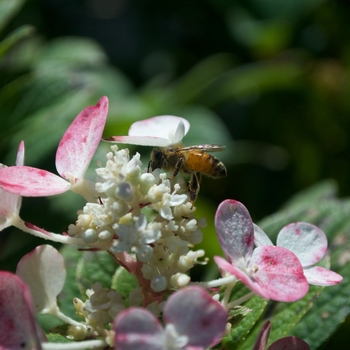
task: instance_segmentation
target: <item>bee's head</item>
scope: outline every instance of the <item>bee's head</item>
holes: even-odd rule
[[[159,148],[154,148],[151,153],[150,160],[148,166],[148,173],[151,168],[151,171],[156,170],[154,169],[161,168],[163,164],[163,162],[164,156],[162,150]]]

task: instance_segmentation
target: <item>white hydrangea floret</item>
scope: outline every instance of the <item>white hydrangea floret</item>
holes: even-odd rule
[[[166,174],[161,174],[160,176],[162,180],[162,184],[152,186],[149,191],[147,196],[152,205],[151,206],[154,210],[158,211],[163,218],[167,220],[171,220],[174,216],[171,208],[176,207],[184,203],[189,197],[185,194],[176,194],[180,189],[180,185],[175,183],[174,187],[174,191],[171,193],[170,181],[166,178]]]
[[[154,223],[147,228],[147,220],[145,215],[141,214],[138,218],[134,218],[134,222],[132,226],[123,224],[119,225],[116,229],[116,233],[119,239],[115,241],[112,247],[111,246],[111,251],[117,253],[129,251],[135,253],[139,261],[143,262],[147,262],[152,256],[153,251],[149,244],[153,243],[161,237],[161,232],[160,230],[161,224]]]
[[[86,292],[89,298],[85,303],[84,310],[87,314],[86,318],[89,324],[96,325],[101,325],[107,324],[113,322],[114,317],[121,311],[125,308],[125,302],[123,296],[114,290],[102,287],[100,283],[96,282],[91,289]]]

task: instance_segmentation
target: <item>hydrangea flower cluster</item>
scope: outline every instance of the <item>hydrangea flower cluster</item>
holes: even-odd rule
[[[112,256],[116,263],[136,278],[138,286],[129,293],[128,300],[115,290],[102,286],[97,280],[86,292],[87,299],[73,298],[79,322],[62,313],[57,304],[57,298],[65,285],[66,270],[63,258],[57,250],[49,245],[41,245],[21,259],[15,275],[0,271],[0,323],[0,329],[9,329],[5,336],[0,334],[0,347],[13,349],[45,347],[45,338],[34,320],[34,313],[46,313],[56,316],[68,325],[67,338],[84,341],[79,342],[80,349],[112,347],[116,349],[204,349],[218,344],[229,329],[228,312],[255,294],[267,299],[288,302],[295,301],[305,296],[310,284],[335,285],[343,278],[334,272],[314,265],[323,257],[327,248],[327,238],[319,228],[306,223],[296,223],[283,228],[275,246],[258,226],[254,225],[247,210],[242,203],[232,200],[223,201],[217,209],[215,224],[219,241],[227,259],[214,257],[222,275],[222,279],[201,283],[192,283],[188,272],[205,256],[205,251],[192,248],[203,240],[202,229],[206,224],[205,220],[194,218],[195,208],[189,200],[187,184],[180,174],[171,180],[159,168],[150,173],[142,163],[138,153],[131,157],[128,150],[112,145],[106,156],[105,166],[96,169],[97,180],[93,182],[85,179],[84,175],[101,138],[108,111],[108,98],[102,97],[96,106],[87,107],[76,118],[63,136],[56,153],[56,166],[59,176],[44,170],[24,165],[24,143],[20,143],[15,167],[0,166],[0,230],[12,225],[41,238],[90,250],[105,250]],[[69,225],[67,233],[61,234],[46,231],[22,220],[19,215],[21,196],[46,196],[62,193],[71,190],[83,196],[87,201],[74,224]],[[130,128],[128,136],[113,136],[105,141],[164,147],[179,143],[189,130],[190,125],[185,119],[173,116],[161,116],[134,123]],[[238,280],[244,283],[252,292],[238,300],[230,301],[230,291]],[[226,286],[224,296],[217,293],[218,286]],[[14,320],[11,310],[22,319]],[[163,319],[164,329],[158,318],[161,314]],[[11,289],[13,295],[1,290]],[[9,328],[9,318],[14,327]]]

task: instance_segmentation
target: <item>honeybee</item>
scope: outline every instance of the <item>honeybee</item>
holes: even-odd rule
[[[154,170],[158,168],[162,168],[165,170],[173,171],[172,175],[169,179],[173,179],[178,173],[179,171],[190,174],[190,179],[188,184],[189,194],[189,200],[192,204],[196,201],[200,187],[200,180],[201,174],[216,178],[224,177],[228,174],[225,165],[218,159],[206,152],[214,152],[221,151],[226,147],[224,146],[212,144],[207,144],[184,147],[183,145],[179,144],[166,147],[157,147],[152,150],[150,160],[148,165],[148,169]]]

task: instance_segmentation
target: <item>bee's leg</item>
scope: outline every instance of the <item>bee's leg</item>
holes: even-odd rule
[[[169,179],[170,180],[174,179],[178,173],[182,166],[183,162],[183,158],[181,158],[183,157],[179,158],[175,166],[175,169],[172,175]]]
[[[190,180],[188,184],[189,194],[189,200],[192,204],[191,210],[193,207],[193,205],[196,200],[197,199],[200,188],[200,173],[198,172],[193,172],[192,171]]]
[[[151,159],[148,164],[147,171],[148,174],[150,171],[151,161]]]

